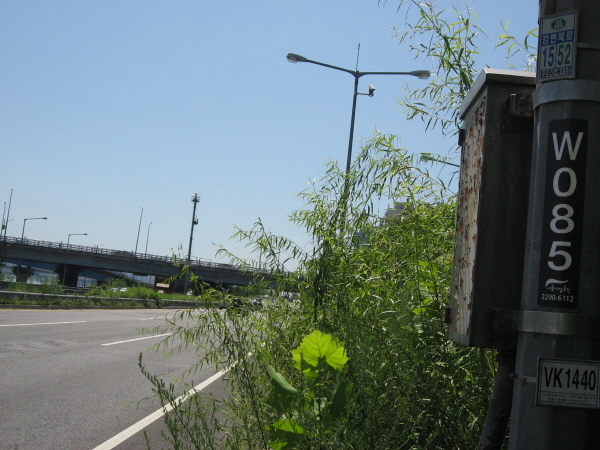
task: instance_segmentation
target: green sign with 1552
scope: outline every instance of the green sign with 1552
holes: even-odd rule
[[[577,39],[577,25],[578,11],[571,11],[548,16],[545,16],[540,19],[540,27],[538,47],[537,70],[537,82],[552,81],[559,79],[570,79],[575,78],[576,55]]]

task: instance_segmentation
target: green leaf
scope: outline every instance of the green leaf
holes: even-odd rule
[[[291,419],[282,419],[269,426],[270,436],[270,441],[268,444],[269,448],[276,450],[290,450],[297,447],[297,444],[300,440],[301,435],[304,434],[304,430],[301,426]]]
[[[286,380],[284,376],[277,372],[270,366],[267,369],[269,376],[271,380],[273,389],[270,394],[267,403],[276,409],[281,412],[292,408],[298,397],[298,391]]]
[[[292,419],[286,418],[288,419],[282,419],[272,424],[269,428],[280,430],[289,433],[299,434],[303,434],[304,430],[297,422]]]
[[[328,365],[332,367],[336,370],[341,370],[349,359],[346,355],[345,348],[338,341],[328,334],[324,334],[317,330],[305,337],[300,345],[297,349],[291,351],[293,357],[296,363],[295,367],[302,372],[301,362],[303,361],[316,368],[320,359],[324,358]]]
[[[334,394],[328,409],[333,419],[339,418],[346,414],[347,408],[348,399],[347,395],[349,387],[344,380],[340,380],[335,387]]]
[[[266,368],[273,383],[275,389],[282,394],[287,395],[297,395],[298,391],[290,384],[287,381],[284,376],[277,372],[270,366]]]

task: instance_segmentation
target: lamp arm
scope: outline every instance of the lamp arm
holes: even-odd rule
[[[327,64],[307,59],[307,60],[303,62],[307,62],[326,67],[345,72],[350,74],[356,77],[360,77],[362,74],[359,72]]]

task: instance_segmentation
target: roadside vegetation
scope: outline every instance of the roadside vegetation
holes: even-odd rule
[[[136,307],[159,308],[169,305],[169,302],[174,302],[175,306],[188,306],[226,308],[232,306],[235,298],[242,303],[251,303],[254,299],[272,295],[274,290],[256,285],[248,286],[236,286],[224,291],[211,290],[211,295],[193,296],[175,293],[167,293],[159,292],[145,285],[132,285],[120,279],[112,279],[91,288],[74,288],[64,287],[58,283],[32,284],[26,283],[4,282],[0,287],[0,291],[14,292],[14,295],[0,295],[0,305],[28,305],[76,307]],[[204,288],[197,282],[199,290],[206,292]]]
[[[442,313],[449,297],[454,229],[455,197],[443,184],[415,166],[412,155],[400,147],[397,138],[377,134],[363,149],[352,168],[350,189],[346,189],[346,175],[332,163],[323,178],[303,194],[307,207],[294,215],[294,220],[312,232],[315,252],[304,253],[287,240],[264,233],[260,221],[253,230],[237,234],[262,253],[263,260],[273,258],[272,265],[281,264],[280,255],[294,253],[302,259],[298,270],[279,279],[281,286],[297,285],[300,302],[295,303],[279,297],[258,311],[231,311],[224,315],[214,311],[195,318],[192,312],[181,312],[175,321],[153,331],[173,334],[163,345],[195,346],[205,355],[192,372],[207,364],[228,370],[231,397],[219,401],[200,393],[165,416],[172,435],[166,437],[175,448],[199,448],[347,449],[410,448],[433,449],[472,448],[476,445],[494,375],[493,352],[461,347],[446,340]],[[405,205],[404,211],[384,221],[374,213],[373,206],[383,199],[393,198]],[[175,385],[169,386],[149,376],[162,401],[173,401],[178,394]],[[184,326],[187,320],[193,319],[193,326]]]
[[[138,307],[155,308],[155,304],[150,304],[133,300],[114,300],[98,298],[94,299],[82,297],[71,299],[49,298],[22,298],[14,296],[6,298],[0,298],[0,305],[7,305],[22,306],[24,305],[46,307],[69,308],[85,308],[94,307],[111,308]]]
[[[182,351],[192,348],[205,356],[180,379],[169,383],[146,371],[140,355],[140,366],[160,400],[174,408],[164,416],[168,431],[162,437],[175,449],[469,449],[477,447],[496,369],[493,351],[459,346],[446,339],[443,312],[448,303],[452,266],[456,196],[448,187],[448,178],[440,178],[417,163],[423,153],[412,154],[403,147],[399,137],[376,132],[355,158],[349,174],[331,162],[320,179],[301,195],[306,207],[291,214],[291,220],[306,231],[312,245],[308,251],[284,237],[269,234],[259,219],[251,230],[238,230],[234,237],[246,243],[279,278],[267,285],[278,290],[299,292],[299,303],[276,295],[259,310],[231,309],[224,313],[214,310],[198,315],[186,310],[152,332],[173,333],[155,348]],[[434,62],[436,75],[426,88],[409,92],[401,101],[410,119],[422,118],[430,128],[452,135],[459,127],[458,109],[475,77],[476,36],[482,33],[466,5],[464,12],[442,10],[425,2],[401,1],[401,10],[414,20],[396,35],[417,56]],[[177,399],[190,376],[205,368],[225,371],[230,397],[218,399],[199,391],[182,402]],[[513,46],[515,40],[506,30],[501,39],[511,57],[518,51],[532,58],[529,45]],[[382,220],[382,205],[401,205],[396,214]],[[253,264],[230,255],[233,264]],[[296,269],[289,273],[289,260],[298,261]],[[148,442],[148,447],[161,447],[165,442]],[[215,294],[206,288],[202,295],[209,299]],[[451,153],[434,158],[443,161],[455,154]]]
[[[29,305],[75,307],[129,307],[133,306],[142,307],[162,307],[167,300],[195,301],[197,297],[192,297],[181,294],[158,293],[150,287],[139,285],[128,286],[124,280],[108,280],[107,282],[91,288],[83,289],[66,288],[57,283],[36,284],[20,283],[6,283],[5,291],[14,292],[15,296],[0,296],[0,304],[11,305]],[[35,294],[27,296],[20,293]],[[69,296],[69,298],[56,297],[58,296]]]

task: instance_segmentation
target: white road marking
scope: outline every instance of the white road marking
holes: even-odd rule
[[[178,405],[182,403],[195,393],[200,391],[228,372],[231,368],[227,368],[217,373],[176,399],[173,403],[167,404],[148,416],[111,438],[93,449],[94,450],[111,450],[124,441],[137,433],[173,409],[173,404]]]
[[[153,320],[164,319],[168,319],[170,315],[172,315],[177,314],[174,312],[168,312],[163,315],[155,316],[147,318],[137,319],[140,320]]]
[[[108,346],[120,344],[125,343],[142,340],[148,339],[165,336],[171,335],[173,333],[165,333],[167,334],[163,334],[150,336],[139,338],[132,339],[109,343],[101,344],[103,346]]]
[[[10,324],[0,325],[0,327],[5,327],[24,326],[45,325],[63,324],[84,323],[88,321],[72,321],[70,322],[63,322],[43,323],[35,323],[15,324]]]

